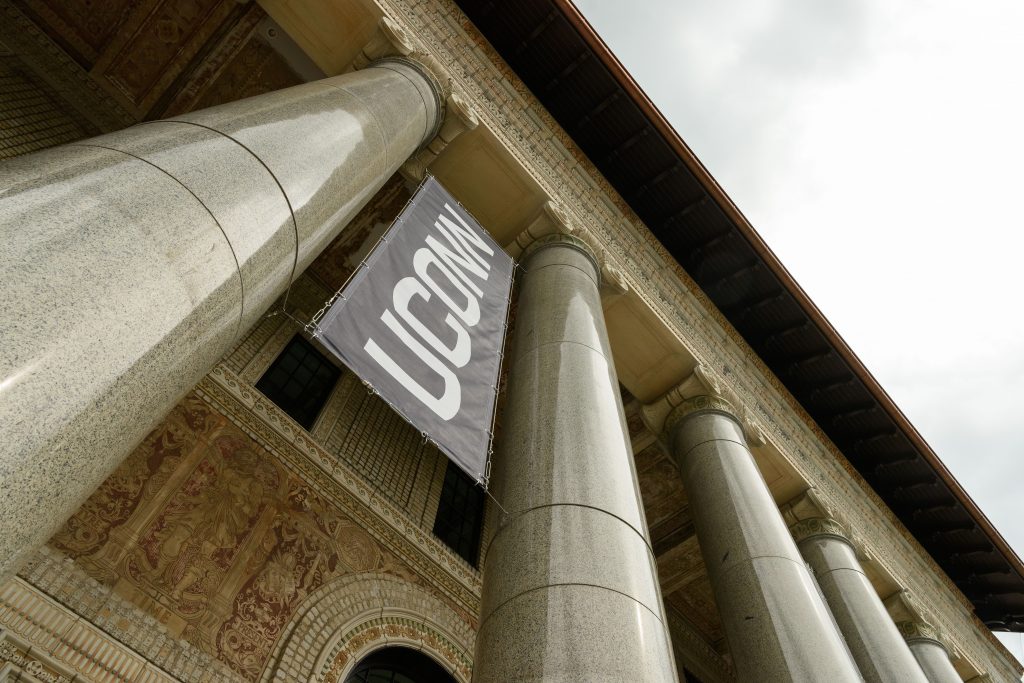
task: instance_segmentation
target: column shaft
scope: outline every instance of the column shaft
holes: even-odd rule
[[[476,649],[474,679],[477,683],[551,681],[627,681],[672,682],[676,677],[652,552],[643,515],[616,375],[611,359],[598,289],[598,268],[586,245],[569,236],[547,235],[528,248],[518,306],[508,397],[502,420],[503,442],[494,465],[495,496],[509,512],[494,537],[486,558],[481,622]]]
[[[906,641],[909,648],[919,665],[929,683],[962,683],[962,679],[953,665],[946,647],[938,640],[938,636],[934,628],[927,624],[920,622],[901,622],[898,627]]]
[[[0,581],[13,573],[28,553],[46,541],[184,393],[197,382],[411,154],[433,134],[442,112],[436,85],[408,61],[387,61],[368,69],[153,123],[4,162],[0,169],[0,349]]]
[[[908,642],[909,647],[929,683],[962,683],[962,679],[954,668],[944,647],[937,642],[924,639],[915,639]]]
[[[835,534],[842,533],[837,524],[830,520],[812,519],[800,522],[794,527],[799,549],[813,570],[828,604],[863,676],[868,683],[885,683],[892,681],[911,683],[928,683],[924,674],[861,567],[853,548],[845,538]]]
[[[679,464],[699,541],[739,681],[796,681],[840,683],[862,680],[805,565],[746,444],[742,430],[727,401],[703,395],[684,402],[669,416],[669,433],[672,452]]]

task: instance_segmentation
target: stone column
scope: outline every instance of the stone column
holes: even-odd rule
[[[679,465],[703,556],[739,681],[796,681],[840,683],[862,680],[747,446],[741,425],[730,402],[715,396],[697,396],[682,401],[670,412],[664,425],[673,456]]]
[[[926,678],[930,683],[962,683],[962,679],[953,666],[948,651],[939,639],[937,631],[929,625],[921,622],[899,622],[898,627],[911,651],[923,671]]]
[[[839,522],[826,518],[813,518],[800,521],[790,528],[800,551],[812,570],[860,671],[868,683],[886,683],[893,681],[912,683],[927,683],[927,679],[860,565],[855,552]]]
[[[152,123],[4,162],[0,173],[0,373],[0,581],[12,574],[28,553],[46,541],[159,420],[206,373],[409,156],[434,136],[444,112],[439,87],[426,71],[410,60],[392,59],[356,72]]]
[[[515,326],[507,401],[501,419],[502,445],[493,463],[494,496],[507,511],[490,545],[485,562],[481,620],[477,639],[474,676],[475,683],[606,681],[669,682],[677,680],[648,533],[642,511],[617,378],[611,358],[599,293],[599,267],[587,244],[569,235],[547,234],[526,248]]]

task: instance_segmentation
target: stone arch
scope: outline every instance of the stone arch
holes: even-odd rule
[[[378,571],[343,576],[320,587],[305,599],[281,634],[261,678],[261,682],[307,681],[311,683],[340,683],[362,657],[387,645],[400,645],[421,651],[442,665],[461,683],[469,683],[472,669],[472,654],[475,632],[452,608],[422,587]]]

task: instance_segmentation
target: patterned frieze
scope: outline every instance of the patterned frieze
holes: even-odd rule
[[[388,615],[368,620],[341,634],[340,643],[344,643],[333,651],[327,665],[322,672],[318,672],[318,679],[326,683],[341,683],[361,657],[382,645],[426,648],[446,665],[447,670],[454,675],[459,683],[468,683],[472,670],[471,657],[443,634],[417,620],[395,615]]]
[[[0,628],[0,681],[38,681],[42,683],[72,683],[75,674],[54,663],[47,657],[33,648],[9,631]]]
[[[95,640],[119,639],[138,655],[125,659],[141,666],[154,662],[184,681],[204,681],[202,671],[231,670],[250,680],[257,676],[307,600],[320,589],[372,572],[382,576],[372,584],[370,609],[386,606],[378,588],[387,582],[397,595],[413,591],[433,601],[423,614],[447,615],[447,632],[458,632],[464,660],[471,649],[478,609],[479,576],[409,516],[383,498],[375,488],[324,451],[302,450],[287,438],[311,440],[304,430],[287,431],[293,423],[275,408],[263,407],[277,421],[258,415],[211,380],[185,398],[68,521],[22,573],[23,580],[71,610],[68,628],[58,623],[49,631],[68,647],[80,649]],[[0,614],[28,614],[15,597],[0,595]],[[31,634],[37,620],[18,617],[2,622],[20,634]],[[242,399],[255,401],[260,395],[250,387]]]
[[[434,582],[436,586],[472,614],[478,612],[481,581],[479,572],[471,568],[406,513],[392,504],[361,476],[354,472],[338,457],[328,452],[257,391],[220,364],[197,386],[197,393],[264,447],[279,457],[286,466],[300,474],[328,498],[342,505],[345,512],[358,519],[375,539],[386,547],[393,548],[397,554]]]
[[[52,39],[27,17],[12,0],[0,0],[0,41],[14,53],[28,57],[40,74],[45,76],[49,86],[76,109],[98,132],[110,132],[137,123],[137,117],[125,109]]]
[[[468,681],[472,670],[471,653],[475,632],[450,607],[421,587],[385,574],[371,572],[350,576],[323,586],[308,597],[278,641],[270,661],[259,679],[264,683],[303,680],[330,681],[344,680],[345,676],[366,652],[385,645],[402,645],[427,653],[440,662],[461,681]]]
[[[763,429],[767,439],[789,462],[798,475],[816,487],[823,499],[846,511],[847,520],[870,545],[872,553],[890,574],[900,578],[928,603],[945,630],[970,660],[998,662],[1009,675],[1005,651],[972,613],[970,604],[912,537],[718,311],[505,64],[451,0],[377,0],[383,13],[405,29],[446,71],[454,86],[465,96],[483,124],[552,200],[558,203],[574,222],[588,227],[631,291],[636,293],[697,361],[721,375]]]

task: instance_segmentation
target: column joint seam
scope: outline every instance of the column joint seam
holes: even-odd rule
[[[482,632],[485,624],[501,609],[515,600],[531,593],[555,587],[588,587],[607,591],[621,595],[636,603],[652,614],[659,623],[665,626],[664,620],[647,605],[643,602],[632,596],[610,587],[587,583],[573,582],[561,583],[547,584],[523,591],[505,600],[494,608],[488,614],[480,623],[476,633]]]
[[[176,119],[169,119],[159,121],[145,122],[149,124],[164,122],[177,123],[199,127],[224,137],[233,142],[250,154],[268,173],[279,189],[287,205],[292,222],[295,241],[292,269],[289,279],[288,287],[290,288],[295,279],[296,275],[299,247],[299,239],[297,223],[294,210],[291,204],[290,200],[281,183],[273,172],[261,157],[240,141],[230,135],[211,127],[198,123]]]
[[[720,441],[731,443],[733,443],[742,447],[746,450],[749,455],[750,449],[746,443],[740,442],[733,439],[719,438],[714,438],[712,439],[708,439],[695,444],[682,453],[676,456],[680,460],[686,457],[690,452],[703,445]]]
[[[529,269],[524,266],[525,273],[534,273],[552,267],[563,267],[575,269],[582,273],[592,282],[593,282],[598,289],[600,288],[600,283],[592,276],[583,269],[578,266],[568,263],[550,263],[534,269]]]
[[[543,509],[547,509],[557,507],[575,507],[593,510],[613,518],[617,520],[637,534],[648,550],[651,554],[652,558],[656,560],[653,548],[645,537],[635,526],[619,516],[609,511],[595,506],[577,503],[549,503],[551,504],[538,505],[519,511],[514,512],[509,514],[510,519],[506,523],[501,525],[490,539],[489,548],[492,547],[504,529],[508,528],[512,522],[532,512]]]
[[[382,149],[384,150],[384,158],[382,166],[381,175],[387,173],[390,166],[388,139],[384,136],[384,131],[378,118],[375,114],[372,118],[374,125],[381,140]],[[329,82],[324,82],[325,85],[333,89],[346,94],[359,102],[368,112],[372,112],[372,108],[369,105],[366,99],[346,88]],[[404,74],[400,74],[408,80],[410,80]],[[398,73],[396,70],[390,70],[394,73]],[[413,86],[415,90],[415,84]]]
[[[862,570],[849,567],[837,567],[824,570],[826,571],[819,572],[815,569],[815,575],[823,577],[829,574],[841,571],[846,571],[855,573],[860,575],[867,579],[866,575]]]
[[[424,109],[425,113],[429,111],[430,105],[424,98],[422,93],[416,83],[406,74],[396,69],[389,67],[386,61],[372,63],[366,68],[378,68],[385,69],[399,75],[409,82],[417,93],[424,105]],[[424,132],[422,136],[422,140],[417,148],[424,146],[431,141],[424,138],[429,132],[428,124],[430,120],[425,116],[424,125]],[[438,119],[442,118],[439,110],[436,115]]]
[[[236,273],[239,280],[241,300],[239,310],[239,315],[236,327],[235,340],[241,333],[241,326],[245,309],[245,299],[244,280],[242,276],[239,262],[234,246],[217,217],[213,212],[191,189],[175,176],[160,166],[144,158],[130,152],[114,148],[87,142],[77,142],[71,144],[75,146],[102,149],[124,155],[145,163],[162,173],[180,186],[193,197],[208,214],[217,226],[221,233],[231,253],[236,266]]]
[[[515,361],[526,355],[526,354],[547,346],[554,345],[569,344],[578,345],[590,350],[601,357],[607,364],[610,360],[605,356],[603,352],[589,345],[582,342],[570,340],[557,340],[542,343],[524,350],[511,359]]]
[[[785,560],[792,563],[798,567],[804,569],[810,578],[814,578],[812,575],[811,570],[802,558],[798,560],[793,558],[780,555],[767,554],[748,557],[741,561],[735,563],[721,571],[723,576],[745,565],[751,564],[754,560],[761,559],[769,559],[769,558]]]

